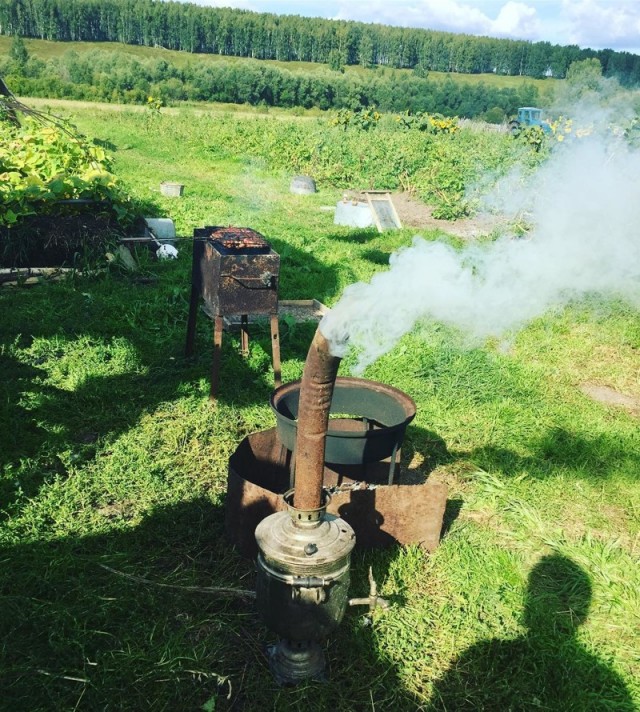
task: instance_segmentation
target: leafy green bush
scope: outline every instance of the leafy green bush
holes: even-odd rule
[[[18,223],[26,217],[37,214],[55,214],[61,211],[61,201],[79,199],[101,201],[108,201],[120,221],[125,222],[132,219],[131,203],[118,185],[116,177],[110,172],[110,164],[103,148],[76,137],[57,126],[39,124],[32,120],[26,120],[20,128],[9,124],[3,124],[3,134],[0,138],[0,225],[10,226]]]
[[[415,130],[432,133],[454,133],[459,130],[458,121],[457,117],[444,117],[441,113],[431,114],[424,112],[412,112],[408,110],[395,117],[396,123],[402,128],[406,130]]]
[[[103,148],[75,135],[70,127],[52,123],[43,124],[27,118],[18,126],[3,121],[0,142],[0,257],[3,264],[20,264],[36,255],[45,245],[54,250],[62,261],[82,247],[90,233],[94,242],[104,239],[104,232],[123,231],[134,222],[136,211],[131,200],[122,189],[110,168],[110,162]],[[87,223],[89,217],[92,225],[81,225],[81,238],[72,221]],[[85,219],[77,220],[84,213]]]
[[[79,52],[72,50],[59,57],[52,57],[44,61],[32,58],[20,63],[0,56],[0,72],[15,93],[20,95],[146,105],[148,95],[160,98],[166,104],[186,100],[288,107],[364,110],[372,104],[384,111],[440,112],[445,116],[478,117],[495,105],[510,115],[520,106],[539,104],[536,87],[525,85],[518,88],[494,86],[484,81],[475,82],[472,89],[451,80],[444,81],[409,75],[384,74],[384,70],[360,74],[322,69],[313,72],[296,70],[265,64],[257,60],[209,62],[193,61],[173,63],[164,59],[134,57],[122,51],[91,50]]]
[[[429,116],[430,131],[409,130],[392,121],[380,121],[375,131],[364,131],[351,121],[328,126],[324,120],[311,123],[248,121],[239,122],[229,119],[216,122],[213,134],[215,138],[209,149],[218,156],[222,150],[230,154],[245,155],[263,159],[272,167],[312,175],[317,182],[342,188],[399,189],[415,193],[434,206],[434,214],[438,217],[454,219],[468,213],[470,209],[466,196],[470,187],[486,174],[500,176],[521,156],[523,148],[515,144],[508,135],[499,135],[459,129],[454,121]]]
[[[377,125],[381,118],[381,114],[373,107],[361,107],[355,110],[343,109],[338,110],[329,122],[331,126],[339,126],[346,130],[350,126],[366,131]]]

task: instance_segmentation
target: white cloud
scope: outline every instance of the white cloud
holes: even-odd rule
[[[624,49],[635,51],[640,47],[640,0],[529,0],[522,2],[515,0],[401,0],[391,5],[387,0],[373,0],[367,3],[339,0],[339,2],[328,2],[319,14],[331,13],[338,18],[472,34],[550,42],[563,45],[576,44],[582,47]]]
[[[540,24],[535,7],[518,2],[508,1],[501,9],[496,19],[492,24],[492,30],[491,34],[502,36],[526,39],[539,39],[540,31]]]
[[[490,31],[491,21],[484,12],[468,3],[460,2],[456,0],[430,0],[397,2],[392,5],[384,0],[374,0],[368,3],[339,2],[335,19],[355,19],[360,21],[411,27],[417,27],[473,34],[485,34]]]
[[[640,3],[636,0],[571,0],[563,0],[562,7],[562,13],[568,28],[565,42],[596,48],[640,48]]]
[[[492,3],[495,14],[495,18],[486,11],[487,3],[452,0],[404,0],[392,6],[384,0],[374,0],[366,4],[341,1],[335,15],[336,19],[356,19],[361,21],[432,29],[461,33],[536,40],[540,38],[540,25],[535,7],[530,4],[510,0],[506,3],[496,2]]]

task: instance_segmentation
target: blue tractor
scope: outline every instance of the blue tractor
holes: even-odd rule
[[[514,136],[518,136],[524,128],[535,126],[540,127],[545,134],[551,133],[551,126],[543,117],[543,110],[535,107],[520,107],[518,111],[517,117],[509,123],[509,127],[510,133]]]

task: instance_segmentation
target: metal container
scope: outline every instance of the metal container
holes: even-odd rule
[[[160,190],[162,195],[166,197],[182,197],[184,189],[184,185],[178,183],[165,181],[160,184]]]
[[[294,194],[305,195],[313,194],[317,192],[316,183],[310,176],[300,175],[293,178],[290,184],[290,192]]]
[[[214,315],[245,314],[277,314],[278,306],[278,286],[280,263],[280,257],[267,245],[265,249],[236,252],[226,251],[208,237],[217,227],[207,227],[194,230],[194,238],[192,272],[192,284],[195,290],[201,294],[210,311]]]
[[[347,415],[351,417],[330,420],[327,432],[324,461],[335,464],[356,465],[377,462],[392,456],[402,443],[406,428],[416,415],[415,402],[405,393],[388,385],[360,378],[340,377],[336,379],[329,413]],[[278,436],[287,449],[294,451],[296,445],[297,427],[301,382],[295,381],[284,385],[274,391],[269,402],[276,415]]]
[[[274,379],[276,387],[281,383],[278,311],[278,289],[280,258],[260,234],[248,228],[222,228],[217,225],[194,229],[190,303],[185,348],[186,357],[193,355],[199,300],[204,299],[206,312],[212,317],[214,326],[210,400],[216,400],[222,345],[223,318],[239,314],[241,318],[241,352],[245,357],[249,351],[248,318],[253,315],[270,315]]]
[[[257,607],[267,627],[285,639],[297,641],[323,639],[337,627],[344,614],[348,599],[350,555],[355,543],[355,535],[352,527],[338,517],[326,514],[327,494],[323,506],[317,510],[305,511],[294,508],[291,503],[293,493],[291,490],[283,496],[289,510],[271,515],[260,522],[255,533],[259,551],[257,562]]]
[[[314,510],[303,510],[293,507],[293,489],[283,495],[288,509],[271,515],[260,522],[254,535],[258,546],[256,596],[257,608],[266,626],[283,640],[270,649],[270,662],[273,674],[283,684],[293,684],[307,678],[321,678],[325,666],[323,653],[318,643],[336,629],[343,617],[348,603],[348,591],[350,579],[350,556],[355,543],[355,532],[344,520],[325,513],[329,497],[324,493],[322,506]]]

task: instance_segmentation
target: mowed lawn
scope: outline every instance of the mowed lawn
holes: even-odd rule
[[[628,304],[594,298],[539,317],[505,344],[469,348],[459,336],[434,324],[422,324],[365,372],[365,376],[402,389],[416,401],[418,411],[403,448],[404,468],[449,485],[448,507],[440,547],[430,556],[417,546],[354,552],[351,596],[367,595],[369,566],[391,607],[369,619],[358,609],[349,610],[338,632],[327,643],[330,684],[310,682],[293,689],[278,687],[269,673],[264,646],[273,639],[245,599],[212,595],[210,587],[253,588],[254,564],[240,556],[225,539],[224,512],[228,458],[245,435],[275,425],[268,401],[273,385],[268,327],[255,328],[246,361],[239,356],[237,336],[224,335],[219,399],[214,407],[208,401],[211,325],[200,318],[194,359],[183,358],[191,266],[189,235],[202,225],[247,225],[264,234],[281,256],[281,298],[335,302],[347,285],[384,270],[391,252],[412,242],[415,229],[383,234],[334,226],[330,210],[343,191],[322,185],[317,195],[301,197],[289,193],[291,175],[247,154],[230,155],[215,144],[217,113],[207,117],[186,108],[152,118],[146,112],[72,105],[56,109],[70,115],[81,131],[102,140],[114,157],[114,172],[159,215],[174,218],[179,236],[177,261],[153,262],[142,252],[137,273],[118,268],[35,287],[0,288],[0,512],[0,708],[8,710],[449,710],[634,710],[640,706],[640,408],[640,315]],[[315,327],[282,319],[281,342],[284,381],[299,378]],[[627,396],[627,407],[595,400],[584,391],[599,386]],[[159,195],[163,179],[185,184],[184,197],[175,200]],[[425,239],[456,242],[443,232],[425,231]],[[270,116],[238,116],[238,121],[270,121]],[[347,376],[353,360],[346,358],[340,372]]]

